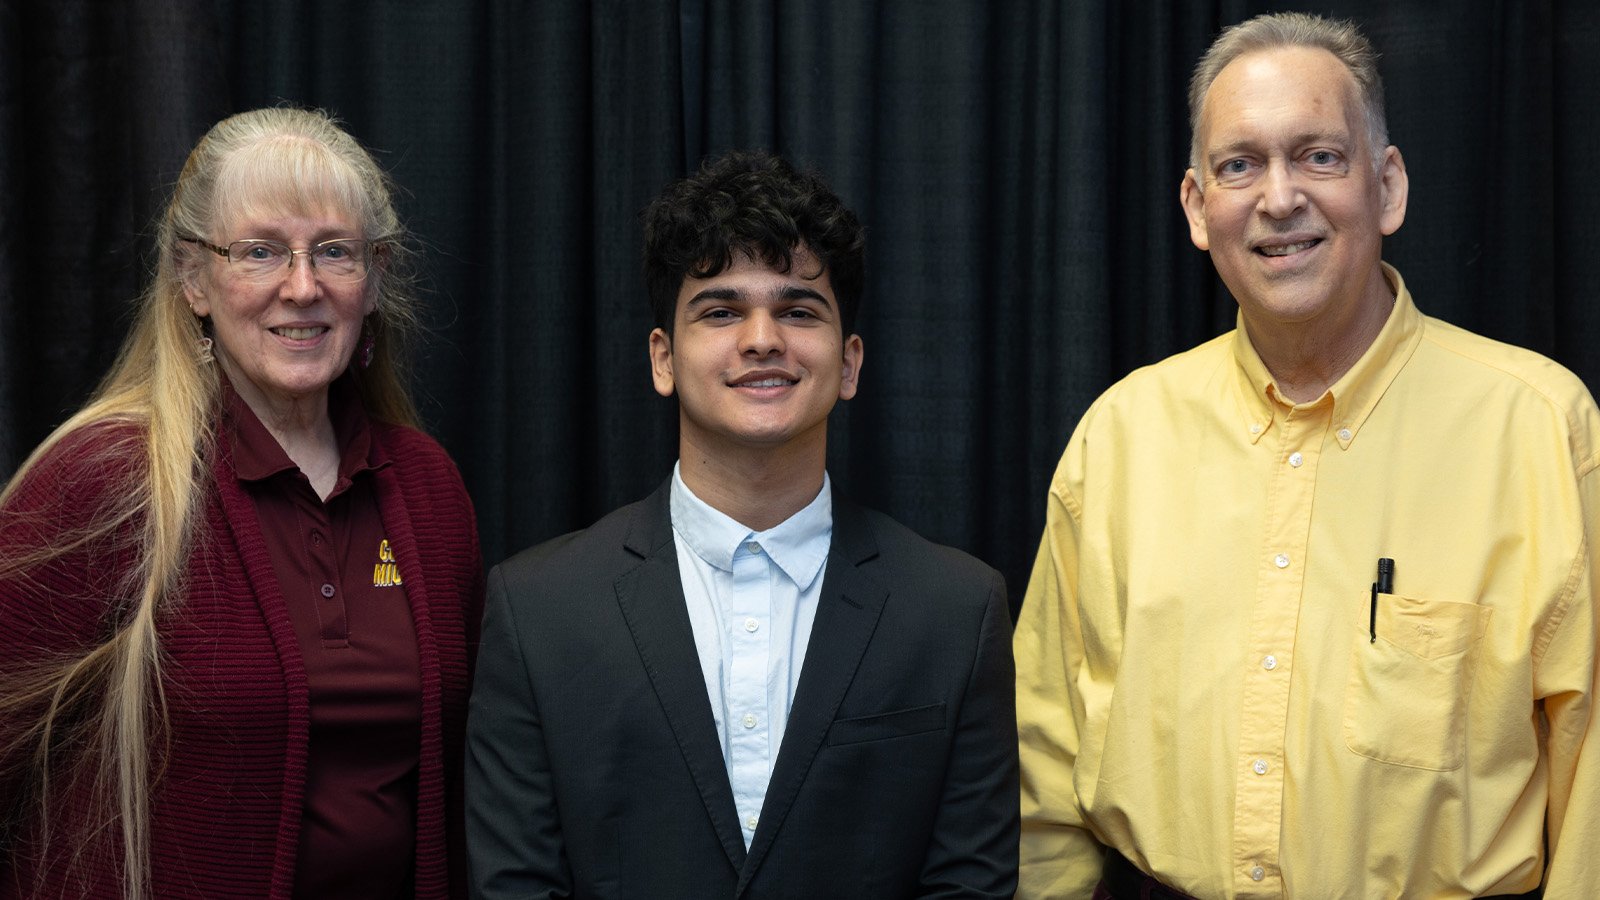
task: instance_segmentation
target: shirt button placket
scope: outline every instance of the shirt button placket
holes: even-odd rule
[[[747,540],[738,545],[734,555],[729,606],[725,608],[725,628],[730,640],[731,664],[725,680],[725,707],[729,712],[727,767],[738,810],[743,814],[746,830],[755,831],[761,802],[761,786],[769,769],[768,760],[770,738],[766,671],[769,664],[767,625],[770,608],[769,565],[758,541]]]
[[[1271,501],[1262,509],[1261,573],[1251,607],[1248,657],[1257,663],[1243,673],[1236,763],[1244,775],[1236,782],[1231,861],[1239,895],[1256,896],[1276,864],[1282,816],[1284,743],[1293,650],[1305,575],[1311,550],[1307,539],[1312,502],[1317,484],[1318,452],[1330,427],[1331,408],[1326,405],[1288,410],[1272,424],[1277,439],[1260,449],[1270,454],[1271,475],[1263,488]]]

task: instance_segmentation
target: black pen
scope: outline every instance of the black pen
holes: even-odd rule
[[[1372,586],[1369,626],[1370,642],[1376,642],[1376,619],[1377,599],[1378,593],[1393,594],[1393,578],[1394,560],[1389,558],[1379,558],[1377,565],[1377,580]]]

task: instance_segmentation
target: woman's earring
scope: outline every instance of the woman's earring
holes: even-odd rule
[[[197,342],[197,351],[198,361],[203,365],[209,365],[215,362],[215,358],[213,352],[213,340],[209,337],[202,337]]]

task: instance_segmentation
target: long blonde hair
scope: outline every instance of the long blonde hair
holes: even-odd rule
[[[198,268],[198,251],[183,238],[219,239],[210,231],[245,210],[299,210],[322,203],[354,213],[367,239],[381,242],[378,268],[368,281],[379,302],[367,322],[374,339],[371,365],[350,369],[369,415],[387,421],[415,426],[417,415],[405,387],[405,348],[418,323],[408,242],[393,205],[389,179],[370,154],[324,112],[270,107],[239,114],[215,124],[191,152],[156,228],[157,256],[153,280],[140,298],[136,320],[112,367],[87,405],[56,429],[24,462],[0,494],[1,517],[31,471],[70,435],[92,425],[121,424],[142,446],[112,440],[87,449],[127,468],[129,454],[142,455],[124,490],[112,491],[82,530],[0,560],[0,579],[24,576],[27,570],[129,529],[137,535],[137,564],[105,613],[111,637],[87,652],[66,659],[26,660],[0,677],[0,720],[25,723],[5,734],[0,759],[25,759],[34,828],[44,846],[50,842],[49,804],[64,791],[51,781],[90,784],[108,822],[119,827],[125,897],[140,900],[149,894],[150,788],[166,737],[161,672],[161,623],[180,606],[184,573],[209,489],[220,385],[216,365],[197,352],[206,326],[187,306],[183,284]]]

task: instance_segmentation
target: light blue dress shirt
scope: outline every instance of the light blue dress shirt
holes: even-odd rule
[[[811,503],[772,529],[756,533],[703,502],[687,488],[676,465],[670,489],[670,514],[688,614],[747,850],[756,829],[773,763],[781,745],[789,711],[801,671],[819,599],[831,539],[832,513],[830,482],[825,472],[821,491]]]

